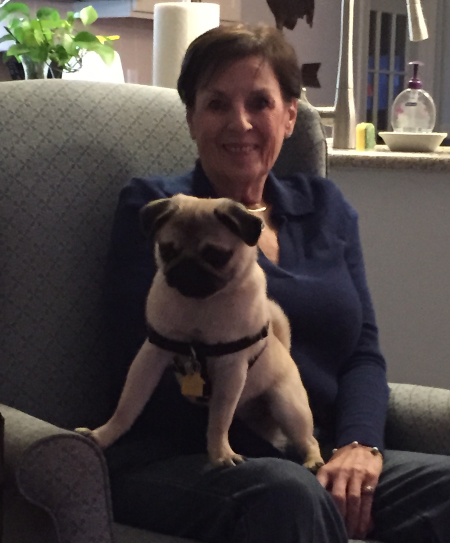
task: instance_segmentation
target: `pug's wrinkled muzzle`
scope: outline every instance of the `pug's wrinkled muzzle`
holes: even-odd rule
[[[166,273],[166,279],[169,286],[177,289],[183,296],[197,298],[205,298],[213,294],[225,286],[225,281],[212,273],[206,269],[193,259],[183,259]]]

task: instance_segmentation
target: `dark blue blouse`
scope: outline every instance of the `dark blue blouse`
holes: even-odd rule
[[[331,435],[335,446],[339,447],[354,441],[383,449],[383,439],[388,397],[385,361],[379,350],[377,326],[365,274],[356,213],[333,183],[324,178],[308,178],[299,174],[280,181],[271,173],[265,185],[265,199],[272,204],[272,217],[278,227],[279,265],[274,265],[260,250],[258,259],[267,276],[269,296],[280,304],[290,321],[292,332],[292,355],[299,368],[308,394],[316,425]],[[121,193],[114,224],[108,270],[108,304],[110,323],[116,340],[116,378],[122,382],[127,368],[145,336],[144,303],[155,272],[152,248],[139,229],[138,210],[149,201],[182,193],[203,197],[214,197],[215,193],[199,163],[193,172],[174,178],[133,179]]]

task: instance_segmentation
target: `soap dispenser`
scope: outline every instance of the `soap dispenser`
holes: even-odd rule
[[[398,95],[394,101],[392,108],[391,121],[394,132],[413,133],[431,133],[434,127],[436,119],[436,110],[433,99],[428,93],[423,90],[421,81],[418,77],[418,67],[424,64],[418,61],[408,63],[413,66],[414,73],[413,78],[408,82],[408,87]]]

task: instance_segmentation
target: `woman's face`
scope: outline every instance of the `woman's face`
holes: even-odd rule
[[[220,196],[227,196],[248,205],[260,202],[265,181],[280,151],[284,138],[292,133],[297,113],[296,98],[287,104],[283,99],[279,83],[270,65],[258,56],[252,56],[234,62],[214,76],[203,86],[198,89],[194,107],[187,110],[187,118],[191,135],[197,144],[199,154],[203,168]]]

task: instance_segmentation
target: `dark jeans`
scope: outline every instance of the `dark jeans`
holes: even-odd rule
[[[236,467],[215,469],[208,465],[205,441],[207,410],[181,403],[182,415],[174,415],[173,405],[165,406],[166,410],[154,409],[149,419],[140,421],[130,433],[106,452],[110,471],[114,513],[116,521],[159,532],[214,543],[347,543],[344,525],[332,500],[313,475],[296,462],[281,457],[279,451],[253,434],[240,421],[234,421],[230,433],[230,442],[235,451],[249,457],[248,461]],[[374,497],[373,514],[375,527],[369,538],[386,543],[448,543],[450,536],[450,457],[386,450],[383,471]],[[143,438],[144,429],[152,428],[153,435]]]
[[[188,455],[150,464],[144,468],[113,477],[113,498],[115,517],[118,521],[164,533],[176,535],[212,543],[296,543],[300,542],[333,543],[346,543],[347,539],[341,518],[329,496],[319,488],[319,483],[305,468],[292,462],[275,458],[252,459],[234,468],[210,469],[205,455]]]

